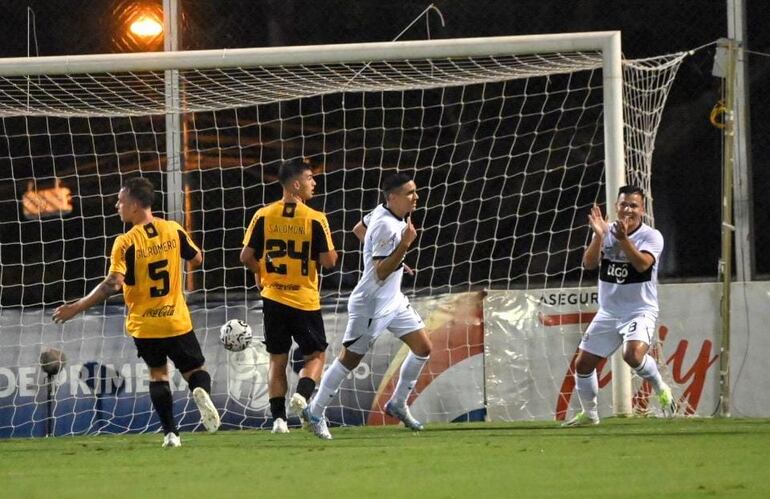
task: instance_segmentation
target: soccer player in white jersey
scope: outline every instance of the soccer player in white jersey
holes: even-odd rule
[[[343,381],[360,362],[379,335],[387,329],[406,344],[411,350],[400,369],[399,379],[393,394],[384,407],[385,412],[403,422],[406,427],[416,431],[422,430],[424,426],[411,415],[407,406],[407,400],[431,352],[431,345],[422,320],[401,291],[401,282],[405,267],[403,261],[406,253],[417,237],[417,232],[409,216],[416,207],[419,198],[415,182],[404,173],[397,173],[385,179],[382,186],[385,202],[376,208],[352,230],[364,243],[364,269],[362,277],[351,294],[348,305],[348,321],[341,354],[323,374],[318,392],[303,413],[303,418],[319,438],[331,439],[324,414]]]
[[[655,360],[647,353],[654,334],[658,311],[657,274],[664,241],[660,232],[643,223],[645,194],[641,188],[631,185],[620,187],[616,206],[618,219],[610,225],[595,204],[588,217],[594,235],[583,256],[583,266],[590,271],[599,267],[599,310],[581,340],[576,360],[576,388],[582,410],[562,426],[577,426],[599,424],[597,404],[598,386],[596,367],[599,362],[613,354],[622,344],[624,361],[642,378],[648,381],[656,392],[664,414],[672,416],[677,408],[670,389],[662,379]]]

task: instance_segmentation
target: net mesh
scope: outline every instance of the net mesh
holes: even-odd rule
[[[149,178],[163,195],[155,214],[170,215],[165,113],[181,113],[183,224],[205,253],[204,268],[187,273],[186,287],[195,325],[214,379],[214,397],[228,427],[260,426],[267,423],[266,354],[260,345],[236,355],[218,347],[218,327],[230,318],[246,318],[258,334],[262,331],[258,297],[239,258],[244,229],[257,208],[281,197],[276,175],[281,160],[301,158],[317,172],[317,196],[308,204],[326,213],[341,257],[335,270],[323,274],[321,286],[331,358],[337,351],[346,320],[344,299],[360,277],[361,247],[350,229],[381,200],[378,187],[383,177],[395,171],[413,172],[421,200],[414,216],[421,237],[405,262],[417,272],[404,285],[425,317],[459,307],[475,318],[480,312],[461,297],[483,289],[544,289],[579,284],[583,277],[580,261],[588,233],[583,224],[590,205],[604,201],[604,143],[601,57],[595,53],[562,54],[174,71],[181,94],[176,107],[168,105],[164,72],[0,77],[0,198],[2,335],[0,345],[0,408],[0,435],[70,434],[103,431],[155,431],[158,426],[149,405],[146,370],[123,334],[121,300],[115,299],[61,326],[50,323],[51,307],[86,294],[105,276],[112,241],[126,229],[113,208],[122,180],[140,174]],[[627,176],[648,190],[655,134],[672,80],[684,54],[624,63],[624,109]],[[397,343],[380,341],[340,394],[340,404],[331,408],[332,423],[375,422],[378,400],[387,389],[392,363],[402,353]],[[471,357],[484,347],[473,320],[458,335],[434,338],[434,358]],[[33,193],[43,197],[55,186],[70,189],[72,210],[42,215],[26,212],[20,200]],[[185,386],[177,372],[171,382],[183,428],[198,427],[196,412],[184,393]],[[429,420],[451,420],[464,413],[451,405],[453,386],[450,382],[436,405],[425,409]],[[69,357],[63,372],[49,379],[39,368],[39,353],[53,347]],[[473,388],[483,400],[483,366],[474,367],[481,381]],[[565,364],[575,339],[564,333]],[[556,376],[543,383],[560,384]]]

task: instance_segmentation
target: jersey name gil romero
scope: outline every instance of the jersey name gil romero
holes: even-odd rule
[[[620,318],[647,312],[658,315],[657,278],[660,258],[664,245],[663,237],[660,232],[642,223],[636,230],[627,236],[640,252],[650,254],[654,259],[653,264],[644,272],[637,271],[630,262],[620,246],[618,241],[609,230],[603,239],[599,281],[599,299],[600,311]]]
[[[311,311],[320,310],[318,267],[317,261],[320,254],[334,250],[329,224],[325,215],[301,203],[286,203],[282,200],[270,204],[258,210],[253,217],[244,236],[243,245],[252,248],[259,263],[259,274],[263,297],[301,310]]]
[[[113,245],[109,272],[116,272],[124,275],[123,295],[128,311],[125,330],[132,336],[140,338],[161,338],[177,336],[192,331],[192,324],[182,287],[182,259],[191,260],[200,251],[177,222],[154,218],[151,223],[133,226],[127,233],[118,236]]]

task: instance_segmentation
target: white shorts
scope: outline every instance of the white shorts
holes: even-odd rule
[[[653,340],[656,324],[656,317],[652,314],[643,314],[629,318],[620,319],[597,315],[591,322],[581,340],[579,348],[589,353],[605,358],[609,357],[613,353],[625,342],[632,341],[641,341],[649,345]]]
[[[343,339],[343,344],[347,350],[360,355],[365,355],[379,336],[387,329],[397,338],[424,328],[424,323],[420,316],[412,307],[406,299],[403,304],[393,312],[385,316],[374,318],[350,312],[346,329]]]

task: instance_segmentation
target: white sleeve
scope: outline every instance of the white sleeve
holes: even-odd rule
[[[641,252],[645,252],[651,254],[655,259],[656,264],[659,260],[664,247],[664,240],[662,234],[657,230],[652,229],[641,241],[638,250]]]
[[[393,227],[389,224],[381,222],[375,222],[372,227],[367,228],[367,237],[369,237],[372,250],[371,253],[373,258],[384,258],[393,253],[398,243],[397,233],[393,232]]]

